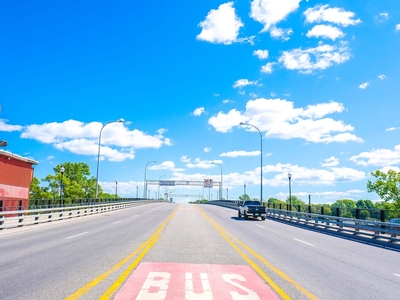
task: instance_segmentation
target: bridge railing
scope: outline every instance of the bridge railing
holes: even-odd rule
[[[138,200],[136,201],[107,203],[73,206],[49,208],[43,208],[26,210],[4,211],[0,212],[0,230],[5,229],[37,224],[63,220],[68,219],[85,216],[102,213],[144,205],[154,203],[169,203],[169,201],[161,200]]]
[[[283,209],[268,208],[267,215],[270,218],[279,219],[284,221],[296,223],[326,230],[369,239],[378,242],[389,242],[400,247],[400,223],[383,222],[371,220],[367,220],[325,215],[300,211],[285,210]],[[222,206],[233,209],[237,209],[238,201],[233,201],[220,200],[216,201],[209,201],[207,204]]]

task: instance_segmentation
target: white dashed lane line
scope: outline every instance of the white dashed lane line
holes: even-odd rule
[[[400,277],[400,274],[398,274],[394,273],[395,276]]]
[[[64,239],[69,239],[77,237],[88,233],[89,232],[85,232],[83,233],[82,233],[72,236],[66,238]]]
[[[123,221],[118,221],[116,222],[112,223],[115,224],[122,222]]]
[[[294,238],[293,239],[297,241],[308,245],[314,247],[314,245],[304,241]]]
[[[266,227],[256,224],[256,226],[263,228],[264,228]]]

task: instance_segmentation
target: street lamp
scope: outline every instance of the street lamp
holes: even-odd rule
[[[260,201],[262,204],[263,194],[263,189],[262,178],[263,180],[262,171],[263,166],[262,157],[263,157],[262,150],[262,136],[261,132],[258,127],[257,127],[254,125],[246,123],[241,122],[240,125],[245,126],[251,126],[253,127],[259,132],[261,141],[261,162],[260,179],[261,183],[260,192]]]
[[[221,169],[221,180],[219,190],[219,200],[222,200],[222,196],[223,184],[223,169],[221,164],[213,162],[210,163],[212,164],[219,165]]]
[[[158,193],[158,199],[160,199],[160,180],[162,177],[166,177],[166,175],[163,175],[159,177]]]
[[[60,202],[61,202],[62,202],[63,190],[63,176],[65,169],[66,168],[62,167],[60,168],[61,178],[60,193]],[[61,204],[62,204],[62,203],[59,203]]]
[[[246,183],[244,183],[244,197],[247,197],[245,196],[246,194]]]
[[[101,141],[101,137],[102,131],[106,125],[117,122],[122,123],[124,122],[124,119],[118,119],[120,120],[112,121],[111,121],[103,125],[100,131],[99,135],[98,150],[97,167],[96,184],[96,188],[95,197],[97,200],[98,194],[98,185],[99,169],[100,155]]]
[[[152,163],[156,163],[156,161],[152,161],[148,162],[145,166],[144,179],[144,189],[143,198],[146,199],[147,197],[147,186],[146,175],[146,171],[148,164]]]
[[[289,184],[289,209],[292,210],[292,206],[291,191],[291,181],[292,173],[291,175],[290,170],[288,174]]]
[[[117,187],[118,181],[115,181],[116,185],[115,190],[115,198],[117,198]]]

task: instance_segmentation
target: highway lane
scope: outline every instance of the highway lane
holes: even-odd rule
[[[232,267],[252,266],[256,275],[271,286],[277,286],[270,289],[281,298],[306,299],[398,299],[397,289],[400,283],[400,253],[304,229],[270,220],[260,221],[238,219],[235,210],[209,205],[169,204],[165,203],[144,206],[62,222],[52,223],[48,226],[37,225],[25,228],[0,232],[0,278],[1,282],[0,299],[66,299],[100,299],[110,291],[111,297],[123,291],[129,284],[130,268],[134,271],[132,277],[145,266],[171,272],[171,287],[181,266],[187,272],[206,272],[211,283],[212,292],[219,293],[211,277],[219,272],[212,266],[226,266],[225,271]],[[265,291],[265,284],[258,284]],[[183,284],[182,289],[188,288]]]
[[[269,219],[265,221],[245,220],[237,218],[237,212],[231,209],[206,205],[199,206],[229,232],[264,257],[272,264],[321,299],[398,299],[400,263],[400,252],[362,243],[335,236],[301,228]],[[281,281],[270,272],[271,276],[278,282]],[[283,286],[287,285],[282,281]]]
[[[175,205],[166,203],[167,204],[154,204],[102,214],[52,223],[47,226],[36,225],[19,229],[2,231],[0,237],[0,299],[63,299],[81,286],[94,276],[103,272],[125,257],[147,239],[173,210]]]

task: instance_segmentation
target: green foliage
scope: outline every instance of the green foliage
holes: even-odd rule
[[[390,170],[386,173],[379,170],[377,170],[371,173],[372,176],[376,178],[374,182],[368,180],[367,184],[367,188],[368,192],[374,192],[379,195],[381,199],[387,202],[393,201],[395,205],[396,209],[400,209],[400,173],[393,170]]]
[[[60,164],[53,168],[54,174],[47,175],[42,181],[47,183],[47,187],[40,187],[40,182],[37,178],[32,181],[31,199],[56,199],[60,197],[61,183],[62,185],[62,197],[65,203],[71,203],[72,199],[87,198],[95,198],[96,178],[92,176],[90,178],[90,170],[88,165],[82,162],[76,163],[67,162],[63,164]],[[99,198],[115,198],[115,195],[104,193],[100,185],[99,186]],[[64,173],[61,173],[61,167],[64,167]]]
[[[244,194],[240,196],[239,195],[239,200],[243,201],[250,200],[250,196],[248,194]]]
[[[304,201],[303,201],[297,197],[293,195],[291,197],[291,201],[292,205],[306,205]],[[287,203],[289,204],[290,202],[290,197],[287,197],[286,202]]]
[[[32,199],[49,199],[54,198],[54,196],[48,187],[44,187],[40,186],[40,180],[36,177],[34,177],[30,185],[30,193],[29,198]]]

